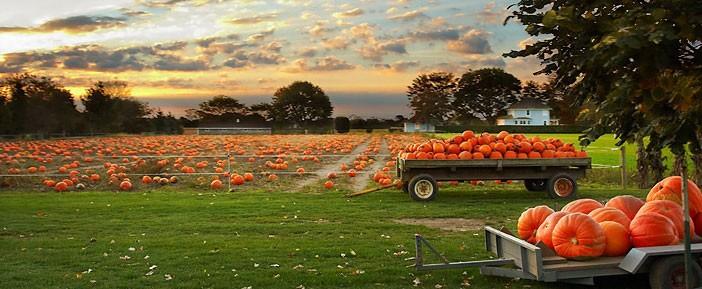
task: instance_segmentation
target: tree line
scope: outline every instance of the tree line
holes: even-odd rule
[[[421,74],[416,77],[408,88],[407,94],[412,112],[411,120],[419,122],[457,123],[461,124],[486,122],[493,125],[498,117],[505,114],[508,106],[525,98],[533,98],[543,101],[552,108],[552,114],[558,117],[562,123],[571,124],[576,122],[580,109],[569,107],[573,102],[573,97],[559,90],[550,82],[541,84],[533,81],[523,83],[513,75],[499,68],[485,68],[476,70],[469,70],[459,77],[447,72],[438,72]]]
[[[177,133],[181,131],[180,124],[176,118],[159,110],[151,108],[146,104],[130,97],[127,83],[116,81],[99,81],[94,83],[80,99],[81,109],[79,109],[75,98],[70,91],[58,82],[47,77],[26,73],[11,75],[0,80],[0,134],[9,135],[37,134],[46,136],[57,135],[78,135],[112,133],[137,133],[146,132]]]

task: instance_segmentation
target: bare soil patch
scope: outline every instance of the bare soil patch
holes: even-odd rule
[[[482,230],[485,224],[483,220],[472,219],[456,218],[405,218],[401,219],[392,220],[397,223],[411,225],[422,225],[431,228],[436,228],[447,231],[462,232],[471,231]]]

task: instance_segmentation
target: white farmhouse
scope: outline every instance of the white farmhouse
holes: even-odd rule
[[[532,126],[555,125],[559,125],[559,120],[550,118],[550,112],[551,108],[539,100],[531,98],[526,98],[507,107],[507,116],[498,117],[496,123],[498,125],[528,125]]]

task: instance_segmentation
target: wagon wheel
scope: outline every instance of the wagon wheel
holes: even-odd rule
[[[421,174],[416,176],[411,179],[408,185],[409,194],[411,198],[417,201],[430,201],[434,199],[438,193],[439,187],[437,183],[434,178],[429,175],[425,174]]]
[[[528,180],[524,180],[524,184],[527,190],[530,191],[534,192],[539,191],[545,191],[546,187],[547,180],[543,179],[526,179]]]
[[[683,256],[671,256],[657,259],[652,265],[649,274],[649,282],[652,289],[685,289],[685,273]],[[702,283],[702,270],[697,262],[692,262],[693,275],[692,278],[693,284],[688,288],[698,288]]]
[[[570,176],[566,174],[557,174],[548,180],[547,184],[547,190],[550,197],[556,199],[575,198],[577,191],[577,184],[574,179]]]

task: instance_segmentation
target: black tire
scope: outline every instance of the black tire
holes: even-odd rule
[[[409,194],[412,199],[416,201],[431,201],[437,196],[439,189],[438,183],[436,182],[434,178],[429,175],[425,174],[421,174],[416,176],[411,179],[408,185]]]
[[[577,197],[577,184],[573,178],[567,174],[557,174],[548,180],[546,189],[550,197],[554,199],[568,199]]]
[[[542,192],[546,190],[546,188],[547,180],[543,179],[528,179],[523,181],[526,188],[528,191],[537,192]]]
[[[655,260],[654,261],[649,272],[649,281],[651,289],[685,289],[684,259],[683,256],[677,255],[678,256],[662,257]],[[697,262],[692,262],[693,275],[692,273],[693,284],[689,288],[698,288],[702,283],[702,269]]]

